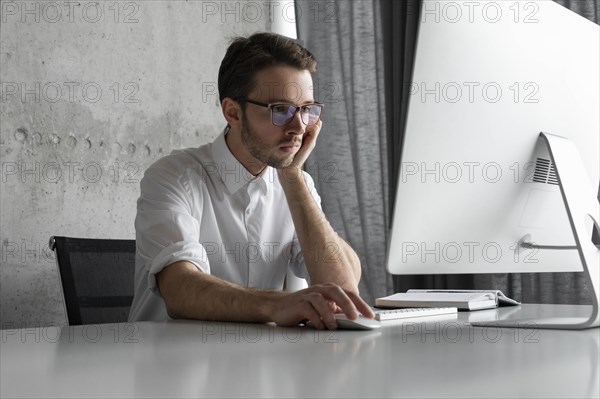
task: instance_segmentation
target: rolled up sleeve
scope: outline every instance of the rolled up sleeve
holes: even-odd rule
[[[141,182],[141,194],[137,204],[137,213],[135,223],[138,252],[139,266],[144,269],[138,271],[147,273],[148,288],[159,295],[156,283],[156,275],[168,265],[181,261],[188,261],[194,264],[203,272],[210,273],[210,266],[205,248],[199,243],[200,219],[201,207],[194,203],[199,200],[198,194],[194,196],[188,183],[189,179],[186,172],[178,176],[178,169],[167,163],[147,170]]]

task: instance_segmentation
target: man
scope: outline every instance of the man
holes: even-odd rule
[[[374,316],[370,308],[357,294],[361,271],[358,256],[333,230],[320,209],[320,200],[311,177],[300,169],[315,146],[322,124],[320,117],[322,105],[314,102],[311,72],[316,71],[316,62],[312,54],[292,40],[272,33],[258,33],[246,38],[237,38],[229,47],[220,67],[218,85],[222,111],[228,125],[224,132],[212,143],[199,148],[176,151],[153,164],[146,172],[141,184],[141,195],[137,203],[136,232],[137,249],[135,291],[130,320],[164,320],[172,318],[250,322],[273,322],[284,326],[296,325],[308,319],[318,329],[336,329],[334,313],[341,312],[353,320],[361,313],[369,318]],[[310,288],[294,292],[282,292],[287,269],[310,281]]]

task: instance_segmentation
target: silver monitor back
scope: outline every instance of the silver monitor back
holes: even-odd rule
[[[574,246],[575,242],[548,152],[538,139],[540,131],[566,137],[575,143],[592,185],[597,191],[600,171],[600,31],[599,26],[551,1],[469,2],[423,1],[407,122],[390,241],[387,268],[391,274],[437,274],[582,271],[581,262],[576,250],[519,249],[518,242],[529,234],[535,244],[551,246]]]

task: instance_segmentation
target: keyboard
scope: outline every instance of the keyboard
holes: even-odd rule
[[[438,307],[436,308],[411,308],[389,309],[378,309],[374,310],[375,314],[375,319],[379,321],[383,321],[401,319],[428,316],[440,315],[457,313],[457,307]]]
[[[336,314],[335,317],[338,325],[338,329],[357,330],[370,330],[378,328],[385,324],[385,321],[414,318],[426,316],[430,316],[450,314],[454,314],[458,311],[456,307],[442,307],[438,308],[412,308],[390,309],[374,309],[375,315],[375,319],[370,319],[360,315],[357,320],[350,320],[343,314]]]

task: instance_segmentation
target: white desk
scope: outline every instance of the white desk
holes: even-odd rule
[[[532,314],[564,315],[569,312],[586,312],[588,307],[545,305],[523,305],[520,310],[513,308],[462,313],[455,317],[399,322],[372,332],[346,331],[326,332],[297,328],[281,328],[269,325],[179,321],[163,323],[108,324],[99,326],[53,327],[2,331],[0,373],[1,397],[305,397],[599,397],[599,329],[579,331],[479,328],[468,325],[468,317],[492,319],[520,311]]]

